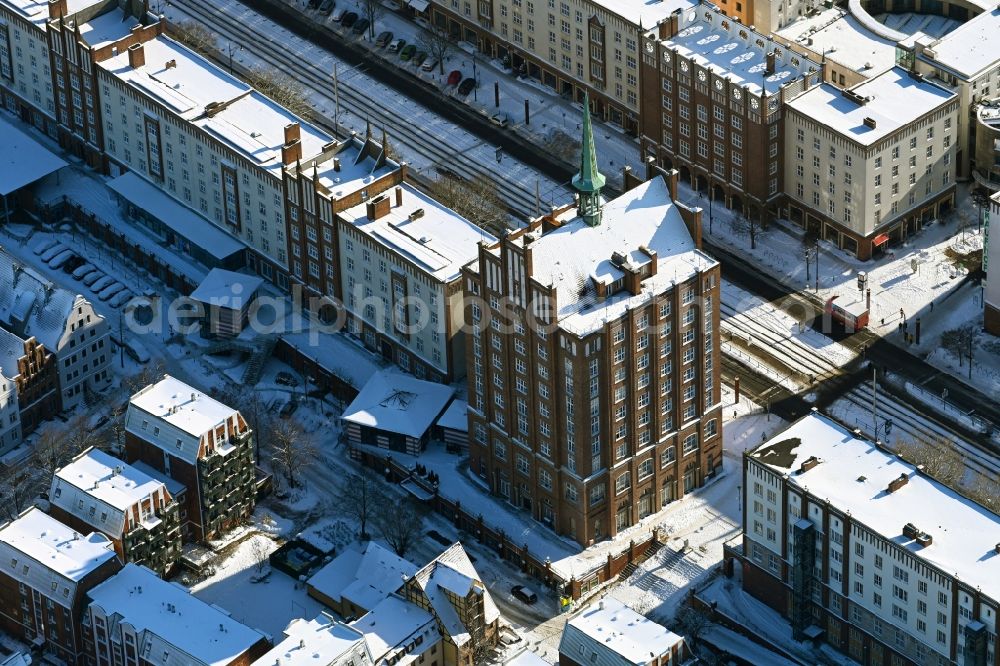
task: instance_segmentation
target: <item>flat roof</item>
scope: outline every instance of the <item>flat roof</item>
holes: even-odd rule
[[[940,64],[970,79],[995,66],[1000,62],[1000,48],[997,37],[1000,33],[1000,7],[993,7],[966,22],[930,46],[935,55],[931,56],[925,52],[923,57]]]
[[[89,20],[79,25],[79,30],[86,43],[93,47],[98,48],[106,44],[122,38],[130,34],[132,28],[141,24],[136,18],[127,14],[119,8],[115,8]]]
[[[902,67],[893,68],[850,89],[868,102],[860,104],[845,96],[841,90],[827,83],[817,86],[788,102],[788,106],[808,118],[863,145],[871,145],[955,98],[955,93],[926,81],[913,78]],[[875,128],[865,124],[865,118],[875,120]]]
[[[698,271],[705,271],[718,263],[698,250],[677,208],[672,201],[665,180],[655,176],[604,205],[601,224],[591,227],[572,209],[563,225],[533,240],[527,235],[521,237],[532,251],[532,277],[542,284],[550,284],[556,287],[559,325],[569,331],[585,333],[621,316],[630,308],[646,301],[674,284],[685,280]],[[612,254],[619,251],[629,260],[648,261],[640,246],[656,252],[657,274],[642,281],[642,291],[633,297],[627,290],[622,290],[598,303],[595,289],[591,288],[581,295],[582,289],[590,279],[610,283],[624,276],[624,272],[612,263]]]
[[[143,389],[131,398],[131,404],[147,413],[168,423],[194,437],[198,437],[217,426],[234,414],[236,410],[227,406],[170,375],[165,375],[163,379]]]
[[[1000,557],[994,552],[1000,536],[1000,517],[916,470],[915,466],[876,446],[869,440],[858,438],[847,428],[825,416],[815,413],[799,420],[751,452],[751,457],[781,474],[787,474],[789,483],[843,511],[850,511],[853,522],[858,522],[948,575],[957,575],[964,584],[977,587],[994,600],[1000,600]],[[902,527],[909,522],[931,535],[934,541],[924,548],[902,534]],[[893,493],[887,492],[888,483],[902,475],[908,482]],[[802,461],[814,456],[820,463],[805,472],[798,471]]]
[[[767,54],[776,45],[769,38],[731,19],[709,5],[701,5],[696,9],[681,14],[677,34],[663,41],[664,46],[676,49],[677,53],[703,67],[711,67],[714,75],[726,78],[733,84],[746,87],[752,94],[759,95],[766,84],[768,94],[775,94],[780,86],[793,81],[810,72],[811,67],[815,73],[819,71],[819,63],[799,54],[781,49],[781,54],[775,59],[775,72],[765,76]]]
[[[344,412],[341,418],[346,421],[419,439],[430,427],[445,408],[454,395],[453,389],[443,384],[421,380],[393,369],[385,369],[375,373]]]
[[[160,188],[133,172],[129,171],[122,175],[109,181],[106,185],[123,198],[135,205],[189,242],[219,260],[225,259],[245,249],[246,245],[195,211],[172,197]]]
[[[384,193],[390,200],[391,207],[388,213],[375,220],[368,219],[366,202],[340,212],[340,217],[384,247],[412,261],[421,269],[441,281],[449,282],[459,277],[462,266],[476,259],[478,255],[478,242],[494,243],[497,239],[491,234],[405,182],[398,186],[402,189],[402,205],[396,207],[395,194],[391,191]]]
[[[6,117],[0,117],[0,196],[6,196],[64,167],[67,163],[9,121]]]
[[[337,621],[329,615],[322,614],[311,620],[300,618],[293,619],[284,630],[285,639],[276,644],[273,648],[253,662],[251,666],[318,666],[337,663],[339,657],[357,648],[355,656],[361,657],[360,662],[350,661],[361,666],[372,663],[371,657],[367,650],[363,633],[352,627]]]
[[[181,118],[199,127],[262,169],[270,171],[279,177],[282,166],[281,154],[285,125],[299,122],[303,158],[316,155],[332,138],[174,40],[161,35],[143,44],[145,65],[134,69],[130,66],[127,49],[100,63],[102,67],[143,94],[156,100]],[[205,111],[209,104],[222,104],[223,108],[210,116]]]
[[[621,17],[627,21],[637,26],[641,25],[645,28],[650,28],[660,21],[667,18],[675,11],[697,6],[698,2],[694,0],[595,0],[595,4],[602,6],[608,11]]]
[[[659,656],[670,651],[672,647],[684,639],[665,627],[635,612],[613,597],[607,596],[585,609],[567,623],[560,645],[560,652],[581,663],[585,661],[578,652],[568,648],[576,644],[583,648],[599,646],[618,655],[626,662],[633,664],[644,664],[649,662],[653,656]],[[588,638],[589,642],[573,636],[575,631]],[[604,664],[615,663],[607,659],[600,659],[598,663]]]
[[[316,181],[328,189],[335,199],[360,190],[367,184],[392,172],[399,168],[399,164],[390,160],[379,161],[365,150],[365,141],[356,137],[351,137],[337,145],[337,151],[330,158],[304,161],[302,165],[302,171],[311,177],[314,167]]]
[[[144,645],[151,645],[149,660],[180,663],[176,650],[191,658],[185,663],[202,663],[214,666],[227,666],[264,638],[262,634],[234,620],[226,613],[198,599],[177,584],[164,581],[146,567],[130,563],[113,577],[91,589],[88,593],[92,605],[97,605],[108,614],[116,613],[122,616],[121,622],[132,625],[137,633],[148,632],[143,638]]]
[[[895,42],[871,31],[849,13],[838,7],[833,7],[811,16],[800,17],[777,32],[778,36],[817,53],[825,54],[826,59],[870,77],[895,66]]]
[[[191,299],[207,304],[238,310],[246,306],[246,301],[254,295],[264,282],[260,277],[217,268],[213,268],[206,277],[190,295]]]
[[[36,564],[72,582],[78,582],[107,561],[116,557],[112,543],[102,534],[96,532],[85,536],[34,507],[0,529],[0,544],[6,546],[1,552],[4,557],[0,565],[7,574],[22,582],[29,582],[37,575]],[[34,560],[34,564],[26,561],[22,555]],[[39,592],[48,593],[47,587]]]

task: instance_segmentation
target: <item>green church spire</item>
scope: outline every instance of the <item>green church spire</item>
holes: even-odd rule
[[[573,177],[572,184],[579,194],[579,214],[589,226],[599,226],[601,219],[601,209],[600,192],[605,183],[605,177],[599,172],[591,122],[589,106],[589,96],[585,92],[584,99],[582,134],[581,165],[579,173]]]

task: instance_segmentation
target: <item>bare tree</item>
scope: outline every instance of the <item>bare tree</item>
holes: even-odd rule
[[[261,93],[295,114],[305,119],[310,119],[312,112],[312,108],[307,100],[306,92],[297,81],[276,70],[262,67],[254,67],[247,74],[246,78],[247,82]]]
[[[192,20],[183,20],[176,23],[172,22],[168,23],[168,31],[171,36],[201,54],[213,54],[217,49],[217,43],[214,34],[205,26]]]
[[[125,421],[125,417],[127,409],[127,404],[123,403],[117,403],[111,409],[109,413],[109,428],[114,438],[116,453],[120,455],[123,451],[124,447]]]
[[[127,393],[126,397],[130,397],[143,388],[152,384],[161,379],[165,372],[165,366],[160,359],[152,363],[144,365],[138,373],[127,377],[122,380],[122,384]]]
[[[494,182],[481,175],[477,176],[470,182],[445,174],[430,186],[430,194],[439,201],[460,214],[475,224],[492,232],[499,233],[507,229],[509,218],[506,205],[500,197]]]
[[[90,426],[88,416],[81,414],[72,418],[63,429],[65,442],[68,454],[70,458],[74,457],[89,448],[96,446],[99,441],[97,434]]]
[[[942,483],[954,488],[959,486],[966,472],[966,465],[964,456],[952,443],[945,439],[931,442],[924,440],[911,441],[901,440],[896,443],[896,452],[904,459],[914,465],[922,465],[929,474]]]
[[[269,554],[266,543],[266,537],[256,535],[251,538],[250,549],[254,567],[258,574],[262,574],[266,568],[269,562]]]
[[[370,538],[367,529],[368,523],[384,503],[389,502],[385,498],[378,479],[374,473],[366,468],[362,468],[360,472],[349,475],[337,491],[338,506],[349,516],[357,521],[360,526],[360,539],[365,540]]]
[[[993,476],[988,476],[981,473],[977,473],[969,487],[965,489],[967,496],[995,513],[1000,513],[1000,480]]]
[[[39,429],[34,446],[34,450],[31,460],[31,464],[42,479],[50,480],[56,471],[63,467],[75,454],[71,453],[70,445],[64,433],[51,424],[46,424]]]
[[[214,397],[221,402],[239,411],[254,433],[256,448],[257,462],[260,463],[260,452],[262,448],[267,449],[266,443],[267,437],[272,428],[272,418],[260,398],[260,393],[252,387],[233,384],[220,391]]]
[[[974,355],[979,342],[979,330],[975,324],[967,324],[960,327],[943,332],[940,343],[943,348],[958,357],[960,368],[963,364],[963,358],[968,361],[968,378],[972,379],[972,372]]]
[[[376,511],[371,515],[371,520],[381,536],[392,548],[397,555],[403,557],[422,533],[424,518],[426,511],[425,507],[414,500],[407,498],[397,502],[397,498],[386,495],[379,504]]]
[[[759,221],[755,219],[753,214],[742,214],[735,212],[730,219],[730,225],[733,233],[739,236],[748,236],[750,243],[751,249],[756,249],[756,245],[760,230]]]
[[[385,9],[379,0],[362,0],[361,10],[363,15],[369,22],[368,30],[369,38],[373,40],[375,36],[376,21],[384,17]]]
[[[700,636],[703,632],[711,623],[709,616],[697,609],[690,606],[684,606],[678,613],[676,617],[676,624],[678,633],[686,638],[690,644],[692,648],[696,647]]]
[[[422,32],[417,38],[416,43],[419,49],[427,52],[432,59],[438,63],[439,73],[444,75],[444,62],[454,46],[449,34],[443,29],[437,26],[432,26]]]
[[[42,488],[44,481],[30,460],[20,464],[8,467],[0,466],[0,516],[5,520],[13,520],[32,503]]]
[[[316,461],[318,450],[313,441],[312,437],[303,431],[300,425],[295,422],[287,420],[278,420],[273,422],[270,431],[270,446],[271,460],[274,468],[282,473],[291,488],[299,487],[299,476],[302,471],[310,466]]]

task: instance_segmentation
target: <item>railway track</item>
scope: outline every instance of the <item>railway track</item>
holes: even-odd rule
[[[412,98],[405,99],[406,115],[400,112],[399,93],[393,93],[396,103],[383,103],[375,93],[383,85],[362,76],[363,72],[344,63],[328,51],[323,51],[323,64],[327,69],[280,44],[267,34],[250,27],[267,19],[238,3],[198,3],[192,0],[173,0],[168,6],[169,13],[178,14],[209,27],[220,40],[232,44],[254,44],[253,55],[262,63],[298,81],[307,89],[314,107],[334,108],[337,102],[333,91],[332,62],[340,62],[347,77],[340,80],[339,101],[341,111],[391,129],[390,137],[403,155],[410,153],[437,167],[470,179],[482,177],[494,183],[499,194],[514,215],[524,218],[535,216],[535,186],[537,171],[507,156],[504,169],[483,167],[481,159],[467,154],[479,150],[492,153],[494,147],[453,125],[446,125],[447,135],[429,134],[425,128],[440,128],[443,122],[431,109]],[[549,193],[546,198],[563,194],[568,201],[569,191],[559,192],[563,187],[547,181],[543,184]],[[324,116],[326,126],[334,127],[334,119]],[[367,90],[355,89],[362,84]]]

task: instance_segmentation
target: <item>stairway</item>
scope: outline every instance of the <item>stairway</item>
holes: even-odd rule
[[[277,336],[269,336],[260,340],[255,344],[243,375],[242,382],[244,386],[254,386],[258,382],[265,363],[270,356],[277,342]]]

